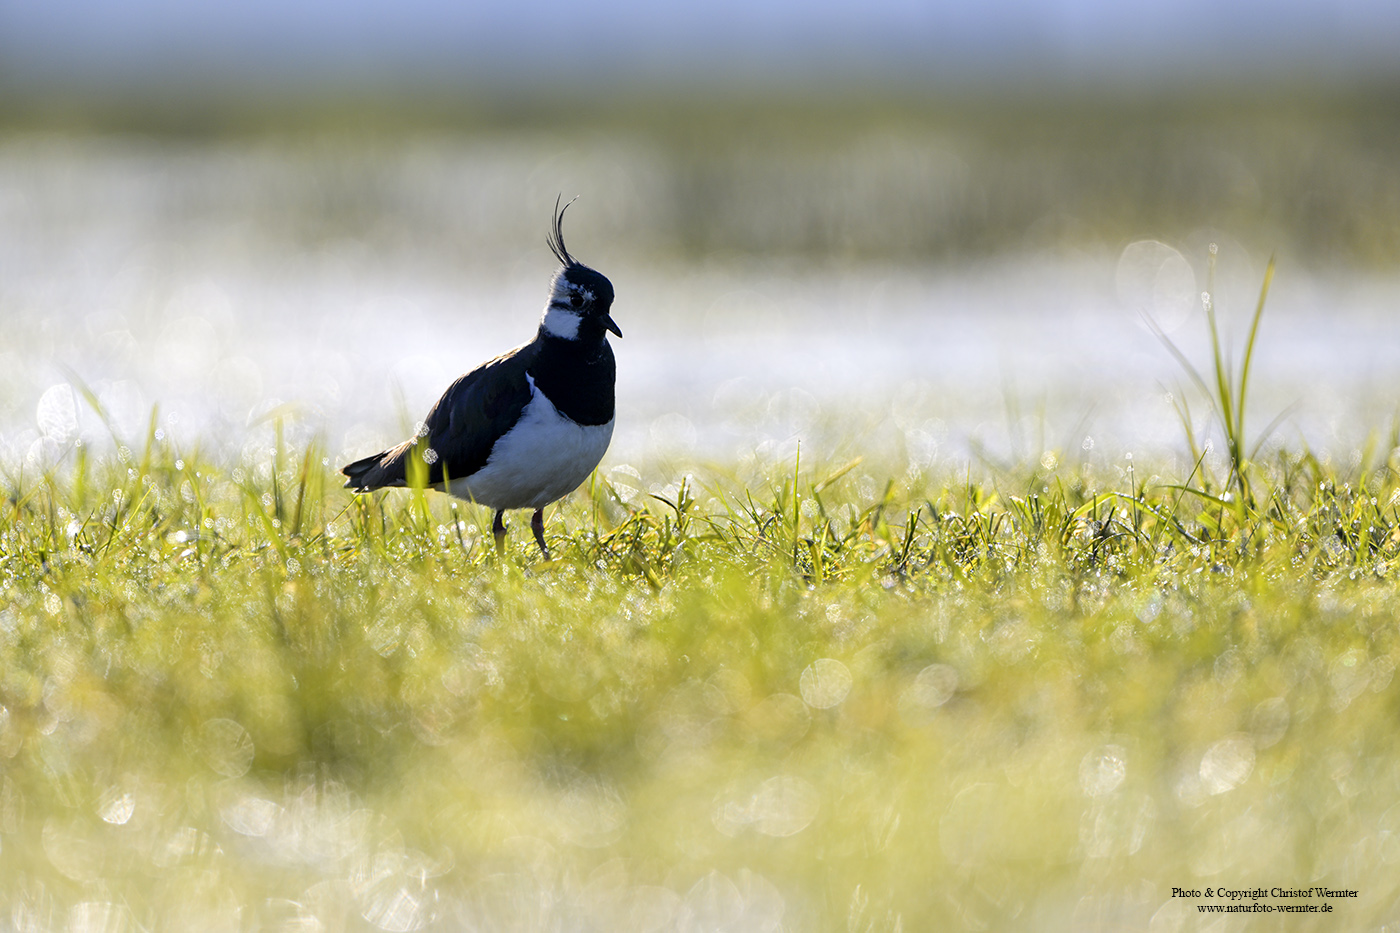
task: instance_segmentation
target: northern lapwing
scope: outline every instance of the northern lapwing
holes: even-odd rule
[[[485,363],[455,381],[431,409],[412,438],[391,449],[350,463],[342,469],[347,487],[359,492],[421,484],[494,509],[493,531],[498,551],[504,548],[506,509],[533,509],[531,528],[546,560],[550,558],[544,535],[543,508],[577,488],[601,461],[613,434],[615,403],[615,359],[606,334],[623,335],[609,313],[615,292],[608,278],[573,258],[565,246],[562,230],[563,209],[557,200],[547,244],[562,266],[552,279],[549,298],[534,340]]]

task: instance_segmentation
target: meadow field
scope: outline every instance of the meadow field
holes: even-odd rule
[[[454,931],[1385,930],[1400,926],[1400,685],[1400,420],[1396,419],[1395,118],[1365,106],[1359,112],[1103,124],[1098,131],[884,115],[798,120],[647,116],[648,135],[553,137],[533,126],[369,136],[141,136],[9,128],[0,144],[0,844],[0,931]],[[547,515],[552,561],[542,562],[519,512],[498,555],[485,510],[420,489],[351,496],[336,467],[398,438],[456,373],[530,335],[550,271],[540,220],[563,184],[586,191],[570,215],[569,247],[618,284],[619,432],[601,469]],[[1307,907],[1313,916],[1207,913],[1227,907]]]
[[[8,930],[619,930],[1214,929],[1196,909],[1227,900],[1173,898],[1172,887],[1355,889],[1330,915],[1287,919],[1301,929],[1380,929],[1395,918],[1400,837],[1395,739],[1400,477],[1393,435],[1350,469],[1289,452],[1246,470],[1245,492],[1199,470],[1186,478],[1039,463],[977,479],[904,471],[869,495],[870,465],[785,463],[757,473],[640,477],[638,489],[596,481],[550,515],[551,564],[542,564],[518,517],[506,555],[496,556],[484,511],[412,490],[352,500],[314,447],[276,450],[258,469],[224,468],[153,434],[106,458],[10,488],[0,532],[5,607],[0,610],[0,873]],[[1278,917],[1250,916],[1229,928],[1277,928]]]

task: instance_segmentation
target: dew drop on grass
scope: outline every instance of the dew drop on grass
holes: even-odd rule
[[[699,880],[688,892],[678,914],[677,929],[712,930],[722,930],[737,929],[742,922],[744,906],[743,897],[732,881],[721,873],[712,870],[709,874]]]
[[[1234,789],[1246,781],[1252,773],[1255,762],[1255,747],[1250,735],[1237,734],[1225,738],[1212,745],[1203,756],[1199,769],[1199,775],[1204,788],[1209,794],[1218,795]]]
[[[1126,749],[1117,745],[1106,745],[1087,753],[1081,761],[1079,771],[1080,786],[1084,794],[1089,797],[1098,797],[1112,793],[1123,783],[1127,772],[1126,764],[1127,760]]]
[[[43,852],[52,866],[63,875],[74,881],[82,882],[95,880],[101,873],[103,849],[88,833],[84,824],[79,821],[62,820],[56,817],[50,817],[44,822],[41,834]]]
[[[585,929],[639,931],[639,933],[657,933],[675,928],[670,924],[681,905],[681,897],[671,889],[657,885],[626,885],[625,880],[625,868],[621,869],[622,879],[606,877],[610,866],[623,862],[618,859],[594,872],[585,889],[584,909],[591,924],[586,924]]]
[[[1277,743],[1284,735],[1290,723],[1290,711],[1286,700],[1282,697],[1274,697],[1260,702],[1255,708],[1251,716],[1250,726],[1257,748],[1267,748]]]
[[[422,928],[435,919],[437,891],[427,885],[428,871],[421,856],[411,852],[381,852],[375,856],[365,876],[355,879],[361,902],[361,916],[374,926],[389,933],[408,933]]]
[[[916,723],[923,721],[935,710],[943,705],[955,694],[959,679],[956,669],[944,664],[932,664],[921,670],[912,683],[900,696],[899,707],[906,720]]]
[[[76,404],[72,387],[66,383],[61,383],[46,390],[40,399],[36,411],[36,420],[42,435],[60,444],[66,444],[76,437],[78,429]]]
[[[1216,681],[1223,687],[1228,688],[1239,682],[1246,672],[1247,668],[1242,652],[1235,648],[1229,648],[1220,654],[1216,659],[1213,665],[1213,673]]]
[[[564,840],[575,846],[597,849],[615,842],[620,836],[628,816],[628,807],[616,790],[605,782],[593,780],[580,780],[573,783],[557,801],[557,809],[553,821],[555,829]]]
[[[271,831],[282,808],[273,801],[249,795],[241,795],[222,809],[220,814],[225,824],[231,829],[241,835],[252,837],[264,837]]]
[[[753,801],[753,826],[759,833],[774,837],[788,837],[801,832],[814,820],[819,808],[820,795],[816,788],[803,778],[791,775],[782,775],[768,779],[761,785]]]
[[[627,464],[621,464],[611,469],[608,474],[608,483],[624,503],[632,503],[636,501],[639,495],[642,484],[641,475],[638,470]]]
[[[1371,679],[1371,668],[1366,650],[1352,649],[1334,659],[1330,666],[1329,680],[1334,692],[1332,707],[1339,711],[1345,708],[1368,687]]]
[[[193,736],[191,743],[199,757],[214,771],[227,777],[241,777],[250,769],[254,755],[254,743],[246,730],[235,720],[220,718],[206,721]]]
[[[1152,623],[1161,613],[1163,606],[1163,600],[1161,594],[1153,590],[1137,609],[1135,613],[1138,619],[1145,625]]]
[[[67,929],[73,933],[123,933],[137,928],[128,908],[118,904],[102,901],[87,901],[76,904],[68,913]]]
[[[135,804],[133,795],[129,793],[118,793],[118,788],[109,788],[102,796],[100,802],[99,815],[104,822],[113,825],[125,825],[131,818],[134,812]]]
[[[853,680],[848,667],[838,660],[829,658],[823,658],[815,661],[804,670],[800,679],[800,690],[803,700],[811,707],[817,709],[828,709],[839,705],[845,700],[851,689]]]
[[[1388,687],[1393,676],[1395,668],[1394,664],[1388,657],[1382,656],[1374,659],[1370,665],[1371,669],[1370,688],[1373,692],[1380,693]]]
[[[293,900],[278,898],[267,898],[259,911],[259,918],[267,924],[260,929],[276,930],[282,933],[319,933],[327,928],[307,905]]]

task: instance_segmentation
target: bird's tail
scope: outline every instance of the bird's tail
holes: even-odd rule
[[[405,486],[405,453],[409,443],[353,462],[343,467],[340,472],[348,478],[345,487],[359,492],[366,492],[388,486]]]

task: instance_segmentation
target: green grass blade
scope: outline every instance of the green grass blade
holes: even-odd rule
[[[1275,257],[1271,256],[1267,266],[1257,305],[1252,320],[1243,356],[1237,402],[1235,434],[1243,445],[1244,434],[1245,402],[1254,350],[1261,320],[1275,270]]]

